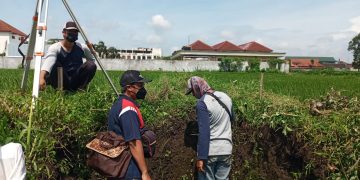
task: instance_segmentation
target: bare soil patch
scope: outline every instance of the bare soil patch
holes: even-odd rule
[[[259,127],[252,127],[245,122],[238,124],[233,124],[233,157],[232,168],[230,178],[235,179],[320,179],[326,178],[327,161],[318,157],[312,153],[312,148],[302,139],[297,138],[294,132],[285,137],[281,132],[281,129],[276,131],[267,125]],[[194,167],[196,159],[196,153],[190,148],[184,146],[184,130],[186,125],[186,121],[173,119],[151,127],[157,135],[157,151],[155,157],[148,159],[149,168],[153,179],[194,179]],[[312,161],[311,165],[307,164]]]

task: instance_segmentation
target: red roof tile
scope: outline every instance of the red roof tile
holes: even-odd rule
[[[0,21],[0,32],[13,32],[11,33],[16,34],[22,36],[26,36],[26,34],[17,29],[16,28],[1,20]]]
[[[210,46],[199,40],[196,41],[188,46],[191,47],[191,50],[207,51],[213,51],[213,48]]]
[[[312,59],[290,59],[291,67],[294,68],[320,68],[324,67],[320,62],[318,59],[313,59],[313,64],[312,61],[311,63]]]
[[[244,51],[263,52],[269,53],[273,51],[273,50],[269,48],[254,41],[244,44],[237,46]]]
[[[220,43],[219,43],[211,47],[215,50],[218,51],[241,51],[241,49],[239,47],[232,43],[227,41],[225,41]]]

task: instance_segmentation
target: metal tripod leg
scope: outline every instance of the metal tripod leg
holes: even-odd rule
[[[38,8],[39,0],[37,0],[35,11],[33,18],[33,22],[31,32],[29,41],[29,45],[26,57],[26,63],[24,69],[21,85],[21,89],[24,93],[27,86],[27,83],[30,66],[31,61],[33,58],[35,43],[36,33],[36,29],[38,18],[38,13],[39,15]]]

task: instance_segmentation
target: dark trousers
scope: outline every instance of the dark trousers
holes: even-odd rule
[[[63,72],[63,89],[66,90],[71,91],[75,91],[79,89],[84,90],[85,90],[87,86],[93,78],[95,74],[97,69],[96,64],[92,61],[87,61],[81,65],[74,73],[70,75],[64,69]],[[47,76],[46,80],[47,84],[50,84],[53,88],[57,89],[58,83],[58,77],[57,68],[62,66],[61,64],[57,62],[52,69],[49,75]]]

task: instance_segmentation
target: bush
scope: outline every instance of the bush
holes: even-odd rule
[[[261,59],[256,57],[255,58],[247,57],[221,57],[219,65],[220,71],[225,72],[234,72],[247,71],[249,70],[255,72],[259,72],[260,70],[260,65]],[[277,71],[276,66],[278,63],[279,67],[285,61],[278,59],[275,58],[271,58],[267,60],[268,63],[270,68],[266,71]],[[249,66],[247,66],[244,70],[244,62],[248,62]]]
[[[244,58],[232,57],[222,57],[224,58],[220,58],[220,64],[219,62],[220,71],[225,72],[238,72],[243,71],[243,64],[246,60],[242,59]]]

